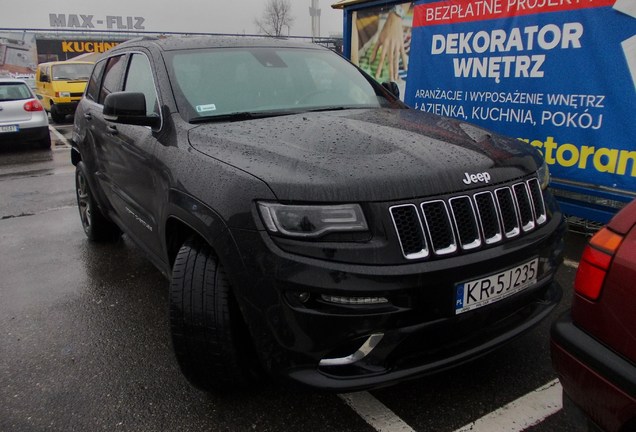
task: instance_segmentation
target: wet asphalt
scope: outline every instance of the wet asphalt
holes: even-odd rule
[[[89,244],[83,233],[75,205],[74,172],[67,147],[57,142],[52,151],[14,149],[0,150],[0,432],[49,431],[374,431],[335,394],[315,392],[284,382],[267,382],[249,390],[223,394],[207,394],[192,388],[182,376],[172,353],[168,317],[168,281],[152,266],[126,236],[114,244]],[[442,374],[370,392],[417,431],[452,431],[555,379],[549,360],[548,338],[550,322],[569,307],[574,269],[562,267],[557,277],[566,291],[558,312],[534,330],[500,350],[474,362]],[[529,431],[571,431],[561,412]],[[585,237],[568,235],[568,258],[578,261]],[[59,128],[67,134],[70,126]]]

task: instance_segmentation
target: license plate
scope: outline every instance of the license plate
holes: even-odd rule
[[[456,285],[456,292],[455,315],[476,309],[491,304],[515,294],[532,286],[537,283],[538,265],[538,257],[528,262],[486,277],[466,282]]]
[[[17,132],[19,131],[19,126],[17,125],[8,125],[6,126],[0,126],[0,133]]]

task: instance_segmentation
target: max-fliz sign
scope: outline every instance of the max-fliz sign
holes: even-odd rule
[[[136,17],[126,16],[113,16],[109,15],[104,17],[98,17],[94,15],[74,14],[59,14],[49,13],[50,26],[54,28],[86,29],[127,30],[145,30],[144,22],[146,18],[135,16]]]

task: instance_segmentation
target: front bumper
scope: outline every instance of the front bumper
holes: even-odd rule
[[[510,316],[492,316],[488,319],[470,320],[459,322],[451,319],[390,330],[385,333],[382,341],[373,352],[347,370],[342,367],[301,367],[290,369],[287,373],[293,379],[304,384],[326,390],[339,391],[357,391],[392,384],[438,372],[458,366],[488,353],[528,331],[548,316],[560,301],[562,294],[561,286],[553,282],[542,295],[533,299],[530,303],[517,309]],[[479,323],[484,325],[475,330],[473,327]]]
[[[636,366],[607,347],[576,326],[572,321],[570,314],[566,313],[554,323],[551,332],[551,351],[553,365],[558,375],[564,390],[564,397],[570,400],[574,406],[566,405],[566,409],[583,411],[588,418],[602,429],[607,431],[634,430],[627,426],[636,427]]]
[[[240,261],[242,266],[231,268],[229,274],[262,364],[271,372],[286,375],[299,382],[318,388],[341,391],[350,391],[386,385],[453,367],[491,351],[536,325],[552,311],[561,298],[561,288],[552,280],[562,256],[565,223],[556,216],[544,227],[516,242],[470,254],[434,261],[400,265],[370,266],[332,262],[288,253],[279,248],[265,232],[232,229],[230,239],[240,252],[238,260],[229,260],[225,265],[230,267]],[[454,313],[455,285],[462,281],[478,278],[525,262],[534,257],[539,259],[539,279],[532,288],[488,306],[458,315]],[[323,359],[342,359],[355,353],[373,334],[383,334],[382,339],[368,355],[352,363],[335,366],[320,364]],[[338,305],[324,301],[321,294],[337,296],[355,296],[386,297],[390,303],[374,305]],[[310,300],[304,302],[302,293],[308,293]]]

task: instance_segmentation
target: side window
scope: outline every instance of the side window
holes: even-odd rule
[[[133,54],[131,58],[124,87],[124,91],[135,92],[140,92],[145,95],[146,103],[146,111],[148,116],[159,116],[159,106],[151,66],[147,57],[142,54]]]
[[[104,73],[104,76],[101,89],[100,88],[98,103],[103,104],[105,97],[111,93],[119,90],[119,86],[122,75],[123,69],[125,67],[124,56],[122,55],[115,57],[111,57],[107,62]]]
[[[99,85],[101,81],[103,71],[107,61],[99,61],[95,66],[92,73],[87,86],[86,95],[87,98],[95,102],[99,101],[98,100],[99,92]]]

